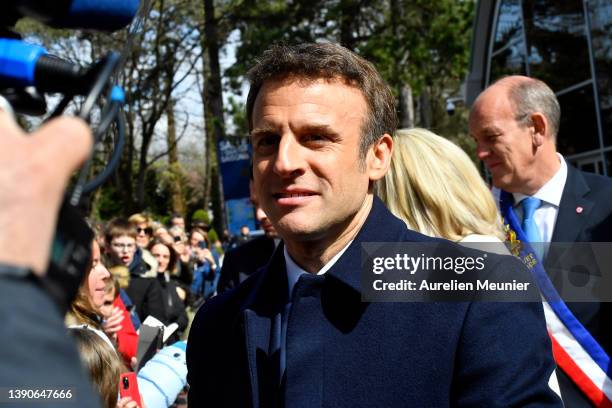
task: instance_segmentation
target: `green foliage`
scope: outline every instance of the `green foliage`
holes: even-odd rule
[[[416,125],[425,125],[420,117],[429,112],[431,129],[469,150],[473,146],[466,134],[466,109],[458,106],[455,116],[447,116],[444,107],[446,97],[456,96],[467,71],[472,23],[474,18],[475,0],[384,0],[378,1],[346,0],[215,0],[219,44],[215,46],[235,51],[236,62],[223,73],[223,83],[227,85],[224,113],[233,125],[231,133],[242,136],[248,132],[247,120],[241,96],[247,71],[259,55],[272,44],[323,41],[339,42],[373,62],[398,97],[402,88],[409,86],[413,94]],[[215,169],[208,165],[214,156],[214,148],[206,152],[207,157],[196,156],[196,149],[184,144],[178,146],[181,165],[166,166],[156,143],[163,137],[166,107],[170,98],[178,101],[196,89],[195,80],[176,84],[186,71],[201,76],[203,46],[212,46],[203,35],[203,0],[153,0],[153,8],[126,57],[126,65],[119,79],[127,94],[127,140],[119,171],[97,194],[92,216],[104,219],[145,210],[162,219],[170,213],[173,187],[179,185],[188,213],[195,211],[193,218],[211,224],[208,214],[204,209],[213,201],[215,214],[223,213],[218,204],[219,187]],[[108,50],[123,50],[127,42],[124,30],[111,35],[50,29],[32,20],[22,19],[17,28],[31,40],[43,44],[58,56],[86,63],[98,58]],[[112,138],[105,138],[103,151],[93,164],[98,173],[110,157]],[[220,123],[221,117],[211,118],[207,125]],[[215,227],[220,230],[220,217],[215,217]],[[197,106],[188,113],[197,112],[202,110]],[[230,44],[228,38],[237,38],[237,42]],[[177,122],[177,134],[182,125]]]
[[[243,103],[239,101],[231,95],[228,99],[228,105],[226,109],[226,113],[232,118],[233,127],[234,127],[232,134],[236,136],[241,136],[248,135],[248,120],[246,116],[246,109]]]
[[[161,224],[165,226],[170,224],[170,220],[171,214],[167,214],[167,215],[160,216],[156,218]]]
[[[168,214],[168,205],[171,193],[168,184],[161,181],[163,176],[163,170],[164,166],[158,165],[150,168],[146,173],[145,186],[145,198],[144,200],[145,206],[142,210],[147,212],[157,219],[161,216]]]
[[[192,215],[191,220],[192,218],[192,223],[196,221],[201,221],[209,225],[210,223],[210,218],[208,214],[208,212],[203,209],[197,209]]]
[[[219,238],[217,233],[215,229],[213,228],[211,228],[208,233],[209,242],[213,243],[217,241]]]
[[[238,93],[242,87],[246,72],[262,52],[272,44],[281,42],[290,44],[308,41],[328,41],[339,42],[373,62],[398,97],[401,87],[409,85],[413,93],[417,121],[416,125],[428,126],[448,137],[459,137],[465,134],[466,123],[462,114],[451,118],[444,112],[445,98],[457,95],[461,84],[467,74],[472,22],[474,18],[475,2],[467,0],[387,0],[375,2],[366,2],[355,0],[296,0],[291,2],[273,1],[244,1],[230,2],[228,7],[234,27],[239,30],[241,40],[236,50],[237,62],[225,72],[232,90]],[[242,112],[232,108],[227,111],[236,117],[236,123],[242,123]],[[426,123],[418,118],[431,115],[431,120]],[[427,99],[427,103],[421,102],[421,97]]]
[[[120,199],[120,195],[114,187],[109,186],[100,190],[100,198],[99,198],[96,205],[93,210],[93,216],[95,219],[106,220],[110,219],[122,213],[122,203]]]

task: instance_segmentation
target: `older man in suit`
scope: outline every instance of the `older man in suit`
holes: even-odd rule
[[[394,98],[374,66],[343,47],[332,44],[305,44],[296,46],[276,46],[267,51],[250,73],[251,87],[246,106],[253,146],[254,183],[260,203],[284,242],[277,248],[268,266],[254,274],[234,290],[213,298],[198,311],[190,335],[187,356],[190,406],[243,407],[460,407],[559,406],[560,402],[546,384],[554,368],[540,303],[479,302],[363,303],[360,272],[362,242],[431,242],[435,240],[407,229],[372,193],[372,184],[386,174],[391,156],[396,119]],[[517,259],[490,255],[492,271],[528,274]],[[441,245],[455,248],[449,241],[435,241]]]
[[[491,172],[495,194],[499,196],[503,215],[508,222],[512,217],[509,213],[514,213],[519,223],[515,227],[525,233],[525,239],[531,242],[545,270],[552,271],[559,258],[555,248],[548,249],[547,242],[585,242],[612,241],[612,179],[579,171],[568,164],[556,150],[556,140],[560,119],[560,107],[554,92],[544,83],[536,79],[520,76],[511,76],[499,80],[484,91],[475,101],[469,120],[470,131],[477,144],[477,154]],[[570,303],[547,314],[548,325],[555,339],[556,328],[563,327],[558,338],[564,341],[555,342],[555,356],[561,369],[557,371],[563,399],[567,407],[609,406],[612,390],[606,391],[610,382],[606,374],[612,344],[609,307],[605,304],[591,303]],[[580,361],[589,361],[589,365],[581,365]],[[556,286],[561,286],[552,279]]]

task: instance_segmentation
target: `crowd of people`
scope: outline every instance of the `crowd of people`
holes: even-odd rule
[[[78,341],[79,351],[106,406],[110,408],[121,407],[131,407],[135,402],[127,398],[117,401],[116,385],[120,378],[116,371],[134,369],[140,365],[137,359],[140,326],[151,316],[168,328],[175,323],[176,329],[163,343],[172,344],[185,338],[185,333],[194,310],[209,298],[215,295],[220,273],[220,261],[223,254],[222,242],[210,242],[206,226],[200,223],[185,232],[183,217],[175,213],[170,219],[170,225],[163,225],[142,214],[134,214],[127,219],[117,218],[95,225],[96,236],[92,243],[92,264],[66,316],[66,323]],[[100,361],[93,359],[93,350],[98,350]],[[184,398],[178,398],[177,407],[185,404]],[[109,345],[116,353],[108,351]],[[84,332],[89,329],[94,335]],[[226,247],[231,247],[232,243],[227,243]]]
[[[251,197],[263,235],[252,239],[246,227],[233,242],[210,242],[206,226],[194,224],[186,231],[184,218],[176,213],[165,226],[140,213],[95,225],[91,264],[63,322],[71,332],[65,343],[75,342],[92,384],[79,380],[75,353],[64,343],[38,364],[26,358],[20,365],[12,355],[0,372],[0,385],[5,385],[10,369],[23,383],[48,380],[45,367],[67,362],[61,380],[78,388],[82,399],[97,393],[104,408],[134,408],[143,404],[118,394],[120,373],[143,367],[138,360],[139,329],[150,316],[177,329],[155,357],[166,363],[143,369],[143,399],[149,408],[186,405],[185,391],[191,407],[436,406],[604,407],[612,398],[606,379],[610,334],[606,310],[600,303],[572,304],[549,300],[544,269],[555,264],[547,249],[538,252],[538,244],[559,241],[610,241],[612,180],[574,170],[556,151],[555,141],[559,126],[559,104],[551,89],[538,79],[516,76],[496,81],[477,98],[468,125],[479,155],[492,175],[492,192],[466,153],[445,138],[425,129],[396,129],[395,98],[374,67],[356,54],[334,43],[270,47],[251,71],[247,113],[253,151]],[[436,243],[443,250],[461,254],[473,254],[463,243],[522,240],[521,253],[502,248],[488,255],[487,272],[494,276],[509,276],[539,285],[543,302],[364,302],[361,276],[362,242]],[[0,309],[4,314],[9,301],[23,318],[36,319],[30,304],[19,304],[21,295],[47,305],[35,282],[43,275],[48,250],[41,246],[27,257],[1,249]],[[42,188],[28,168],[21,172],[34,201],[25,209],[42,216],[44,240],[48,245],[61,188],[88,144],[74,143],[72,157],[57,173],[53,188]],[[0,130],[14,135],[0,142],[0,161],[19,169],[4,152],[27,153],[18,132],[0,112]],[[34,338],[28,325],[23,343],[61,344],[57,315],[45,319],[46,339]],[[11,222],[24,211],[12,202],[0,202],[0,222],[19,238],[25,233]],[[81,140],[86,133],[78,122],[54,122],[39,132],[57,132],[62,127],[73,129],[63,137]],[[173,382],[161,368],[178,361]],[[19,186],[0,178],[0,187],[15,193]],[[160,397],[147,396],[148,389],[171,389]],[[23,329],[23,322],[10,322],[5,330]],[[18,239],[7,248],[18,252],[24,243]],[[46,141],[50,154],[58,147]]]

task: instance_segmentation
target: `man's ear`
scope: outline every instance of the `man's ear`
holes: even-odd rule
[[[387,172],[390,165],[393,149],[393,138],[388,134],[384,134],[377,142],[372,145],[368,152],[367,161],[367,169],[370,181],[375,181],[383,178]]]
[[[531,115],[531,119],[533,131],[533,143],[535,147],[541,146],[545,141],[547,137],[548,129],[548,123],[546,118],[541,112],[536,112]]]

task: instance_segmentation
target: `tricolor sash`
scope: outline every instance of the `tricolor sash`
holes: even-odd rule
[[[545,271],[542,263],[537,257],[526,237],[519,221],[513,209],[513,199],[510,193],[501,190],[500,199],[500,208],[503,218],[511,253],[521,259],[531,272],[537,284],[544,299],[543,304],[547,327],[553,346],[553,353],[556,363],[597,407],[612,407],[612,387],[610,359],[603,349],[572,313],[561,298]]]

